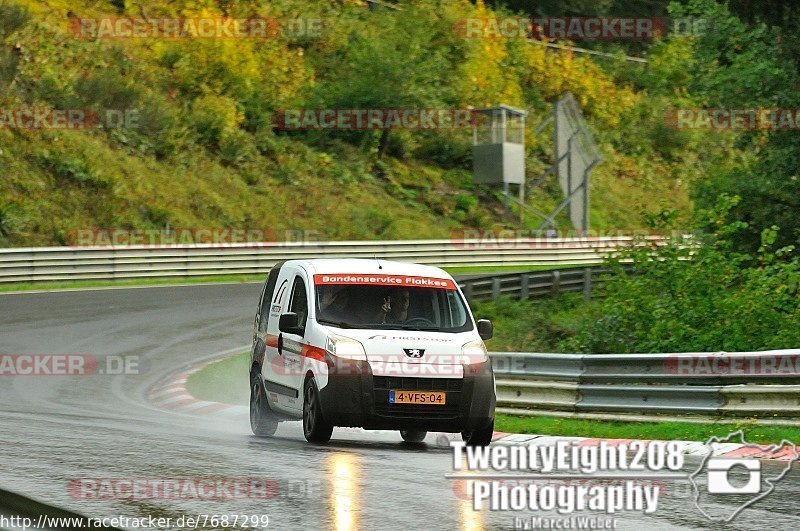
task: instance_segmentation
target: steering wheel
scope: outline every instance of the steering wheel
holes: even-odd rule
[[[426,326],[434,327],[436,326],[434,322],[424,317],[416,317],[408,320],[403,323],[404,325],[417,326],[421,325]]]

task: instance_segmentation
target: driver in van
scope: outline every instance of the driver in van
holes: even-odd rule
[[[334,286],[328,286],[322,293],[321,310],[325,317],[330,319],[346,321],[348,318],[352,318],[349,311],[349,305],[350,297],[349,291],[346,287]]]
[[[378,321],[382,323],[403,323],[409,318],[408,314],[410,299],[410,293],[408,289],[404,288],[395,288],[384,299],[378,317]]]

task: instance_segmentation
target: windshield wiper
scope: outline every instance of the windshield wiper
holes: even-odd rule
[[[318,323],[336,326],[336,327],[345,329],[348,328],[354,328],[354,325],[346,322],[318,318],[317,321]]]
[[[411,326],[400,324],[394,325],[401,329],[405,330],[422,331],[441,331],[441,328],[437,327],[425,327]]]

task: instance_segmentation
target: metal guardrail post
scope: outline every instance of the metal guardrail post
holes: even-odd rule
[[[530,278],[529,273],[525,272],[520,277],[520,300],[526,300],[530,297],[529,282]]]
[[[473,285],[471,282],[467,281],[464,286],[463,290],[462,290],[465,297],[468,303],[472,301],[473,299]]]
[[[495,301],[499,299],[501,293],[501,289],[500,278],[494,277],[492,280],[492,300]]]
[[[560,291],[560,270],[553,270],[551,273],[551,295],[555,297],[555,296],[559,295]]]
[[[584,268],[584,280],[583,291],[584,299],[588,301],[591,297],[592,283],[592,272],[591,268]]]

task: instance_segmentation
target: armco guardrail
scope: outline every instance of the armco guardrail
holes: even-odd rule
[[[492,353],[491,357],[496,376],[499,410],[503,412],[533,413],[574,412],[599,412],[632,414],[685,413],[720,417],[759,416],[800,418],[800,349],[739,353],[611,354],[612,355],[521,353]]]
[[[510,273],[497,273],[458,279],[459,285],[468,300],[497,300],[500,296],[522,299],[556,296],[564,292],[582,292],[588,297],[591,293],[592,286],[607,281],[609,269],[601,266],[579,267],[541,271],[529,271]]]
[[[362,241],[204,245],[151,247],[139,246],[79,248],[75,247],[11,248],[0,250],[0,283],[78,280],[99,280],[153,278],[187,278],[199,276],[262,274],[280,260],[304,258],[342,258],[351,257],[392,259],[439,266],[533,266],[592,265],[599,264],[618,249],[633,244],[633,237],[606,237],[602,238],[587,238],[511,240],[489,243],[466,240],[431,240],[374,242]],[[656,237],[651,237],[650,241],[661,241]]]
[[[85,528],[109,530],[114,531],[119,529],[106,523],[110,518],[105,521],[101,518],[92,520],[79,514],[39,502],[33,499],[0,488],[0,529],[19,529],[52,530]]]

